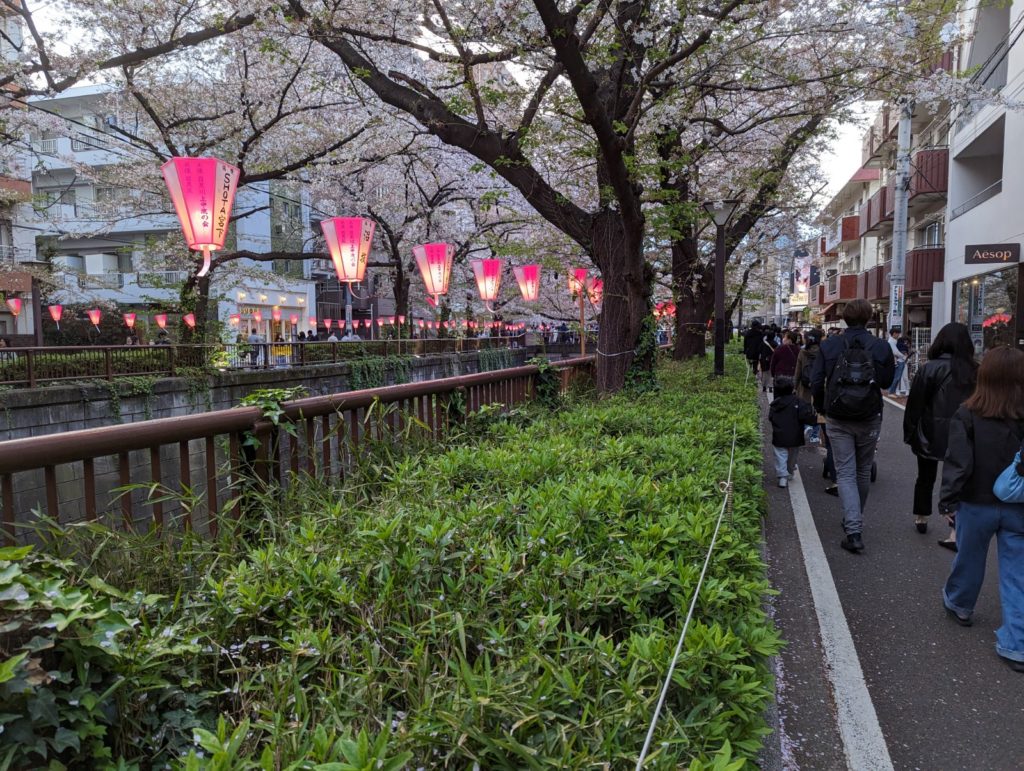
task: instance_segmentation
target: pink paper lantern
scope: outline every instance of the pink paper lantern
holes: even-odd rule
[[[399,324],[403,325],[405,324],[406,316],[404,315],[400,315],[399,314],[398,319]]]
[[[252,321],[257,324],[261,324],[263,319],[262,313],[257,310],[252,313]]]
[[[384,324],[384,319],[379,317],[376,321],[378,326],[378,328],[382,328]]]
[[[422,319],[418,319],[416,323],[421,330],[425,327],[425,321]]]
[[[429,243],[413,247],[413,252],[423,280],[427,294],[432,295],[435,305],[438,301],[439,296],[447,293],[450,279],[455,249],[453,245],[444,243]]]
[[[537,300],[539,296],[540,272],[540,265],[534,264],[523,266],[518,266],[514,268],[514,273],[524,301],[528,302],[532,302]]]
[[[22,308],[22,299],[14,297],[6,299],[6,304],[12,314],[16,319],[19,315]]]
[[[241,318],[240,314],[231,314],[229,317],[229,323],[234,326],[239,326],[240,322],[241,322]]]
[[[586,286],[589,272],[587,268],[576,268],[570,276],[568,282],[570,291],[573,295],[577,295],[581,294]]]
[[[101,319],[102,314],[100,309],[96,308],[85,311],[88,317],[93,326],[98,328],[99,323]]]
[[[375,224],[372,220],[359,217],[336,217],[321,221],[321,227],[324,234],[326,245],[340,282],[352,284],[363,280],[369,257]]]
[[[300,318],[298,314],[292,313],[289,317],[289,321],[292,326],[297,326],[299,322]]]
[[[603,298],[603,280],[599,278],[594,277],[587,280],[586,287],[589,300],[594,305],[598,305]]]
[[[480,296],[486,304],[497,299],[500,286],[502,264],[500,259],[479,259],[471,261],[472,267]]]
[[[182,320],[190,329],[194,329],[196,325],[196,321],[194,313],[187,313],[183,315]]]
[[[215,158],[195,158],[173,157],[162,166],[161,170],[186,240],[190,249],[203,252],[203,264],[196,276],[205,276],[210,270],[211,251],[223,248],[227,237],[228,227],[240,173],[239,169]]]
[[[308,320],[308,323],[310,327],[315,329],[317,325],[317,319],[314,317],[310,316]]]
[[[326,318],[322,320],[327,331],[330,331],[332,327],[333,321],[334,320],[330,318]]]
[[[123,319],[125,324],[129,329],[133,329],[135,325],[136,319],[136,313],[123,313]]]
[[[272,310],[272,320],[275,322],[280,322],[282,317],[282,311],[276,308]]]
[[[48,306],[49,316],[50,314],[51,318],[58,326],[62,316],[63,308],[61,304],[55,304]]]
[[[165,329],[167,322],[167,314],[156,314],[154,317],[154,321],[160,329]]]

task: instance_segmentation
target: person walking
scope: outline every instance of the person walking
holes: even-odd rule
[[[959,408],[950,422],[948,450],[944,462],[939,509],[948,517],[955,518],[958,549],[942,593],[944,606],[961,626],[969,626],[984,577],[989,544],[993,536],[997,539],[1002,626],[996,630],[996,651],[1015,671],[1024,672],[1024,504],[1003,502],[993,494],[993,486],[1000,475],[1013,461],[1024,437],[1024,352],[1006,346],[988,350],[978,370],[976,391]]]
[[[763,327],[761,331],[761,343],[759,349],[759,368],[762,386],[762,392],[766,392],[772,389],[770,370],[772,357],[778,345],[775,331],[770,327]]]
[[[770,362],[770,371],[773,378],[777,378],[782,376],[793,378],[794,376],[800,351],[798,343],[799,335],[796,331],[787,331],[784,336],[783,343],[774,350]]]
[[[813,404],[813,394],[810,389],[810,375],[814,360],[818,356],[823,335],[822,330],[818,329],[807,330],[804,336],[805,345],[798,354],[794,377],[797,397],[808,403]],[[824,417],[818,414],[816,424],[810,428],[808,440],[813,443],[820,442],[820,431],[824,424]]]
[[[909,445],[917,460],[918,471],[913,494],[913,511],[917,532],[927,533],[929,518],[932,511],[932,495],[937,475],[939,462],[945,457],[948,443],[950,421],[959,407],[974,391],[977,374],[973,343],[966,325],[954,322],[946,325],[940,330],[928,351],[928,360],[919,370],[911,386],[903,420],[904,442]],[[947,548],[956,549],[955,537],[938,542]]]
[[[816,409],[826,415],[827,433],[832,447],[845,536],[840,545],[849,552],[858,553],[864,549],[862,537],[863,515],[870,487],[870,476],[881,425],[883,404],[881,388],[892,381],[895,368],[892,351],[885,341],[870,335],[865,326],[874,313],[869,301],[859,298],[846,303],[842,316],[848,327],[844,334],[824,340],[813,366],[810,381]]]
[[[758,371],[758,365],[764,334],[760,322],[755,320],[751,324],[750,328],[745,332],[743,345],[744,355],[748,362],[755,377]]]
[[[889,395],[895,395],[901,382],[907,362],[907,355],[900,349],[899,342],[901,332],[898,327],[892,327],[887,341],[893,354],[896,366],[893,379],[888,389]]]
[[[774,398],[769,407],[769,419],[773,429],[772,440],[779,488],[785,488],[796,467],[799,450],[805,443],[804,426],[815,423],[817,417],[812,405],[799,399],[795,392],[793,377],[780,376],[775,379]]]

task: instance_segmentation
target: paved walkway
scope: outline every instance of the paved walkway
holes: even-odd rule
[[[770,576],[779,594],[771,603],[788,647],[777,660],[778,728],[764,767],[869,770],[898,769],[996,771],[1024,769],[1024,676],[1009,669],[994,653],[994,630],[1001,624],[994,545],[989,558],[989,571],[971,628],[961,628],[943,610],[940,593],[952,556],[935,543],[949,531],[936,515],[927,535],[917,534],[910,509],[917,462],[902,441],[902,410],[887,403],[878,453],[878,479],[872,488],[865,516],[865,552],[854,556],[841,549],[840,501],[823,493],[822,453],[815,445],[802,450],[798,477],[788,490],[778,489],[768,455],[764,467],[770,508],[765,530]]]

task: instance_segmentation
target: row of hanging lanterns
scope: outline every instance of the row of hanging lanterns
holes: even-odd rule
[[[173,157],[160,168],[189,248],[201,252],[203,261],[197,276],[202,277],[209,272],[212,252],[224,247],[240,174],[237,167],[215,158]],[[363,282],[376,225],[372,220],[360,217],[333,217],[320,222],[326,245],[339,281],[349,286]],[[441,296],[448,293],[455,248],[452,244],[436,242],[418,245],[413,248],[413,253],[431,304],[436,307]],[[479,259],[470,261],[479,294],[489,312],[493,312],[491,305],[497,298],[501,283],[502,263],[499,259]],[[513,268],[524,302],[535,302],[539,297],[540,265],[532,264]],[[599,304],[603,291],[603,280],[588,276],[588,269],[578,268],[570,277],[570,290],[575,294],[586,293],[592,303]],[[231,316],[231,323],[240,323],[240,315]]]
[[[48,312],[58,329],[63,316],[63,305],[59,304],[48,305]],[[93,308],[85,311],[90,323],[98,329],[102,314],[101,308]],[[153,319],[155,324],[161,329],[166,329],[169,314],[154,314]],[[122,317],[125,324],[129,329],[134,329],[137,317],[136,313],[123,313]],[[193,313],[186,313],[181,317],[183,322],[190,328],[195,328],[196,320]],[[7,304],[15,316],[14,308],[16,307],[19,313],[21,309],[21,301],[16,298],[7,299]],[[17,301],[17,305],[12,305],[12,299]]]

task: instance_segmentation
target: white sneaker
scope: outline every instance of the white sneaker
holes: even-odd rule
[[[788,477],[780,477],[778,480],[778,488],[788,488]]]

